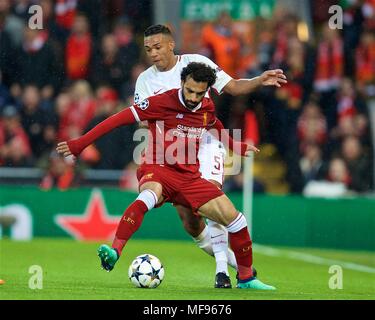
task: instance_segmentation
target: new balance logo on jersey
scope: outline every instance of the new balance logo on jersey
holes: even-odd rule
[[[185,116],[183,114],[179,113],[176,115],[177,120],[178,119],[181,119]]]

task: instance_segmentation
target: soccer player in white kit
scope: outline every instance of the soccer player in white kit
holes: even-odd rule
[[[181,70],[191,62],[202,62],[216,70],[217,80],[213,87],[219,94],[226,92],[232,95],[246,94],[263,85],[269,85],[279,87],[282,83],[286,83],[286,78],[281,69],[265,71],[261,76],[251,79],[241,79],[235,80],[208,58],[198,54],[191,54],[175,55],[174,51],[175,43],[168,27],[161,25],[153,25],[146,29],[144,36],[144,45],[148,58],[152,61],[153,65],[142,73],[137,79],[134,97],[134,102],[137,103],[147,98],[181,86]],[[228,235],[226,229],[218,223],[207,220],[207,227],[202,218],[192,213],[191,209],[178,205],[176,208],[187,232],[192,236],[199,247],[209,254],[215,257],[216,267],[215,288],[231,288],[231,284],[228,271],[228,263],[237,270],[237,265],[233,251],[228,248]],[[208,180],[221,188],[223,183],[224,175],[224,163],[226,151],[222,143],[207,132],[202,138],[198,155],[202,177]]]

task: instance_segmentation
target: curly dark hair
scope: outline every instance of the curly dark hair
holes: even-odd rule
[[[186,81],[187,77],[190,76],[194,81],[199,82],[207,82],[209,88],[210,87],[215,84],[215,82],[217,78],[215,70],[209,66],[203,63],[193,62],[192,62],[182,69],[181,75],[181,79],[182,81]]]
[[[158,24],[156,25],[152,25],[146,29],[144,33],[144,37],[146,37],[158,34],[162,34],[170,36],[172,36],[171,30],[166,26],[164,25]]]

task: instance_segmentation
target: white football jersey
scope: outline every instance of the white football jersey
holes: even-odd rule
[[[185,54],[183,55],[177,55],[178,59],[176,65],[170,70],[163,72],[159,71],[154,65],[150,67],[139,75],[136,84],[134,96],[134,102],[137,103],[151,96],[159,94],[169,90],[181,87],[181,75],[182,69],[192,62],[199,62],[207,64],[216,71],[217,79],[215,84],[211,87],[221,94],[223,89],[232,78],[207,57],[197,54]],[[224,175],[224,160],[226,152],[221,142],[209,133],[207,131],[203,136],[200,145],[198,156],[200,164],[200,168],[203,178],[210,180],[214,180],[222,184]]]
[[[187,66],[191,62],[199,62],[204,63],[216,70],[217,79],[213,87],[216,91],[220,94],[227,83],[232,79],[229,75],[219,68],[216,64],[206,57],[198,54],[186,54],[177,56],[178,58],[176,65],[170,70],[163,72],[159,71],[154,65],[148,68],[148,69],[141,73],[137,80],[134,97],[134,102],[137,103],[148,97],[165,92],[172,89],[181,87],[181,73],[183,68]]]

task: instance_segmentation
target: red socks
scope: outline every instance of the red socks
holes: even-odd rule
[[[140,200],[135,200],[126,210],[121,218],[121,219],[117,228],[116,234],[112,244],[112,248],[116,249],[120,256],[123,248],[128,240],[138,229],[142,223],[145,214],[148,210],[148,208],[144,202]]]
[[[240,230],[234,233],[228,232],[229,240],[237,262],[238,267],[239,279],[244,280],[249,278],[253,276],[252,269],[252,242],[247,227],[245,227]]]

